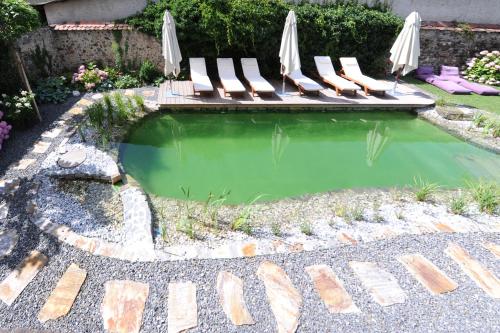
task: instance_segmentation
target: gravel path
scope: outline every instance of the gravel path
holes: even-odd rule
[[[456,241],[496,274],[500,276],[500,267],[492,255],[481,246],[483,240],[499,242],[498,234],[446,234],[402,237],[393,240],[376,242],[315,252],[228,260],[195,260],[157,264],[143,263],[129,263],[90,255],[65,245],[61,245],[39,233],[26,222],[18,222],[17,227],[23,229],[24,233],[14,254],[0,261],[0,280],[27,254],[17,250],[38,248],[49,257],[49,262],[10,308],[0,303],[0,327],[7,329],[21,328],[44,329],[67,332],[99,332],[103,330],[99,308],[104,295],[104,282],[114,279],[127,279],[148,283],[150,287],[142,328],[142,332],[167,332],[166,290],[169,281],[193,281],[198,287],[198,327],[192,332],[275,332],[275,322],[266,299],[263,285],[256,275],[257,267],[264,259],[268,259],[283,267],[304,298],[298,332],[350,331],[391,332],[461,332],[465,331],[484,332],[500,331],[500,304],[489,297],[471,281],[443,251],[449,241]],[[406,303],[383,308],[374,302],[347,265],[350,260],[381,262],[381,266],[395,275],[399,283],[409,296]],[[60,277],[70,263],[75,263],[88,271],[88,277],[69,315],[59,320],[42,325],[36,319],[37,313]],[[330,266],[344,282],[355,303],[361,310],[360,314],[330,314],[320,300],[303,268],[312,264],[325,264]],[[243,279],[247,304],[257,324],[235,328],[227,319],[219,305],[215,287],[217,274],[222,270],[230,271]],[[432,261],[460,285],[457,290],[439,297],[430,295],[423,287],[414,280],[396,259],[399,254],[419,252]]]

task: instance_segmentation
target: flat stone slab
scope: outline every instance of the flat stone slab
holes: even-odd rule
[[[78,294],[87,274],[85,270],[79,268],[76,264],[72,263],[60,279],[44,305],[38,315],[38,320],[43,323],[48,320],[54,320],[68,314]]]
[[[135,95],[135,91],[130,89],[126,89],[124,95],[127,96],[133,96]]]
[[[217,291],[219,296],[219,300],[225,313],[234,325],[252,325],[256,323],[247,309],[243,295],[243,281],[238,277],[229,272],[223,271],[218,273],[217,282]]]
[[[405,255],[398,258],[398,259],[406,268],[414,278],[418,281],[428,290],[435,295],[441,294],[455,290],[459,285],[451,279],[431,262],[420,254],[412,254],[410,255]]]
[[[23,159],[21,160],[20,160],[14,168],[14,169],[19,170],[24,170],[26,169],[37,160],[33,159]]]
[[[72,108],[67,112],[71,115],[79,115],[83,114],[83,108],[79,107],[74,107]]]
[[[63,130],[62,128],[55,128],[49,131],[45,131],[47,132],[42,133],[42,137],[46,138],[53,139],[59,136],[60,134]]]
[[[89,106],[93,104],[94,103],[90,100],[86,99],[82,99],[80,100],[79,100],[77,104],[83,106]]]
[[[0,284],[0,298],[6,305],[10,306],[22,292],[25,288],[45,265],[49,259],[45,255],[35,250],[31,252],[29,256],[24,259]]]
[[[72,144],[70,145],[65,145],[68,152],[80,150],[85,152],[86,158],[81,164],[71,168],[64,168],[59,166],[58,161],[60,157],[60,153],[54,152],[50,153],[42,164],[42,171],[46,176],[74,179],[88,179],[105,181],[115,183],[121,179],[120,173],[116,162],[106,153],[92,146],[86,146],[82,144]]]
[[[124,220],[125,246],[133,258],[134,254],[138,259],[147,260],[153,260],[155,257],[154,244],[151,230],[152,228],[152,218],[150,209],[145,195],[140,189],[133,187],[127,187],[120,192],[123,209]]]
[[[105,283],[105,293],[103,301],[101,305],[101,312],[103,320],[104,329],[109,332],[132,333],[139,333],[142,323],[142,319],[146,301],[149,294],[149,286],[148,284],[125,280],[113,280]]]
[[[315,289],[331,313],[356,313],[360,312],[359,308],[354,303],[351,296],[349,294],[345,289],[343,284],[330,267],[323,265],[313,265],[305,268],[306,272],[308,273],[314,284]]]
[[[487,269],[479,262],[470,256],[468,252],[458,245],[454,243],[449,243],[448,247],[445,249],[445,253],[456,262],[467,275],[482,289],[492,298],[500,298],[500,281],[491,271]]]
[[[36,143],[35,142],[34,148],[32,152],[38,154],[44,154],[48,149],[51,145],[51,143],[50,142],[40,141]]]
[[[16,245],[18,240],[18,236],[17,232],[13,229],[11,229],[4,231],[0,232],[0,259],[10,254]]]
[[[349,265],[373,299],[374,301],[383,306],[388,306],[399,303],[404,303],[406,300],[406,293],[402,290],[394,276],[388,272],[380,268],[376,263],[370,262],[364,262],[350,261]]]
[[[74,149],[65,153],[61,156],[59,158],[57,162],[58,165],[63,168],[74,168],[81,164],[86,160],[87,155],[84,149]]]
[[[483,243],[483,247],[490,251],[497,259],[500,259],[500,245],[495,244],[491,242],[485,242],[487,243]]]
[[[182,332],[184,331],[197,326],[198,317],[196,295],[196,285],[191,282],[180,282],[176,283],[169,283],[168,288],[168,333],[175,333]]]
[[[257,273],[258,278],[263,282],[266,290],[266,294],[277,323],[277,329],[279,333],[291,333],[295,332],[298,326],[300,315],[300,310],[302,303],[302,297],[298,291],[293,285],[290,279],[283,269],[270,261],[264,261],[259,266]]]

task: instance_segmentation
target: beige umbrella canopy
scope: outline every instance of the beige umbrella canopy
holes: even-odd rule
[[[177,39],[176,32],[175,22],[172,16],[168,10],[166,10],[164,16],[162,31],[162,52],[165,62],[164,73],[166,77],[172,74],[176,77],[180,72],[180,62],[182,61],[182,57]],[[172,82],[170,82],[171,91],[172,89]]]
[[[301,65],[300,60],[298,44],[297,23],[296,17],[294,11],[291,10],[288,14],[285,24],[279,53],[280,60],[281,66],[281,73],[283,76],[283,85],[282,92],[284,95],[285,87],[285,75],[289,74],[296,70],[300,69]]]

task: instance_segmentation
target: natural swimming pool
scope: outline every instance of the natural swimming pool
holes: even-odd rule
[[[190,190],[191,199],[203,201],[212,193],[217,196],[225,190],[230,192],[227,203],[247,202],[260,194],[264,194],[261,200],[270,200],[348,188],[380,188],[399,187],[412,184],[415,177],[449,187],[464,186],[466,180],[481,178],[500,181],[500,156],[466,143],[408,112],[394,112],[370,111],[365,112],[307,113],[161,114],[146,118],[130,130],[120,149],[120,160],[126,172],[136,179],[147,192],[166,197],[185,198],[181,187]]]

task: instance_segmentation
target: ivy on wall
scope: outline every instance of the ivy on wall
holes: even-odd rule
[[[186,67],[188,57],[202,56],[207,58],[209,71],[215,74],[215,58],[224,56],[236,58],[245,57],[258,57],[262,73],[268,76],[279,76],[279,60],[278,55],[285,18],[290,9],[295,10],[298,22],[299,46],[304,71],[313,71],[313,55],[330,55],[335,62],[342,56],[357,56],[363,69],[372,74],[382,73],[392,43],[403,24],[402,20],[390,12],[383,6],[369,7],[353,2],[339,1],[321,5],[307,3],[291,4],[281,0],[161,0],[155,3],[150,2],[142,13],[124,20],[129,24],[148,34],[161,38],[163,14],[166,9],[170,10],[176,21],[177,34]]]

